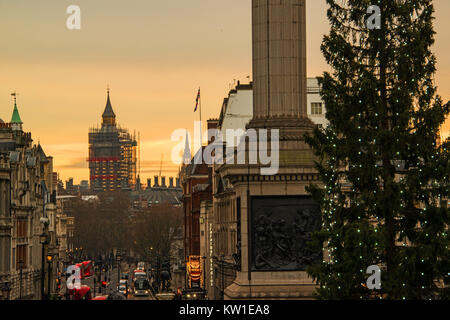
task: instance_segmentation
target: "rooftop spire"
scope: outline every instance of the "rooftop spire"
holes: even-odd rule
[[[23,123],[20,117],[19,112],[17,107],[16,98],[17,94],[18,93],[14,92],[10,95],[14,97],[14,107],[12,116],[11,121],[11,123],[21,124]]]
[[[189,141],[188,132],[186,129],[186,134],[185,147],[183,157],[183,164],[190,164],[192,156],[191,154]]]
[[[103,120],[103,124],[112,125],[116,124],[115,123],[115,118],[116,116],[112,108],[111,102],[110,99],[110,93],[109,84],[107,87],[107,101],[105,109],[102,116]]]

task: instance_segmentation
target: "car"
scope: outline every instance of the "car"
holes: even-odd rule
[[[184,289],[182,293],[182,300],[204,300],[206,295],[206,292],[200,289]]]
[[[125,285],[121,285],[123,284],[119,285],[118,290],[118,292],[126,296],[128,293],[128,287]]]

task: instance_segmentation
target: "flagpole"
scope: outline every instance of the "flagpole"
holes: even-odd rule
[[[201,100],[202,102],[201,95],[201,88],[199,87],[200,96],[199,97],[200,119],[200,131],[201,147],[202,145],[202,137],[203,139],[202,134],[202,110],[201,106],[202,108]]]

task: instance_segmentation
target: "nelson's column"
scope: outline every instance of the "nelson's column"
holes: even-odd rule
[[[319,208],[305,189],[312,181],[318,182],[318,175],[315,169],[313,153],[303,138],[304,133],[311,132],[314,126],[307,116],[306,59],[306,15],[305,0],[252,0],[254,101],[252,118],[247,129],[279,129],[279,169],[277,175],[265,176],[260,174],[261,164],[225,166],[218,173],[232,184],[239,204],[240,268],[233,283],[225,289],[224,299],[310,299],[315,288],[313,281],[306,273],[306,267],[313,262],[322,259],[322,252],[313,252],[307,248],[306,243],[310,238],[310,233],[320,227],[320,215]]]

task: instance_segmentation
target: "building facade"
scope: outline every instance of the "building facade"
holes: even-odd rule
[[[54,283],[55,277],[51,277],[46,265],[42,268],[42,261],[54,251],[58,246],[55,230],[56,222],[56,187],[54,183],[53,158],[45,154],[40,144],[34,146],[31,133],[23,131],[22,124],[15,100],[13,115],[10,123],[5,123],[0,120],[0,289],[5,299],[42,299],[42,291],[46,294],[54,292]],[[42,245],[43,234],[47,241]],[[54,268],[52,274],[58,268]]]
[[[132,203],[134,209],[142,209],[149,208],[153,205],[164,204],[169,204],[175,207],[182,207],[182,189],[179,182],[179,178],[176,178],[176,184],[173,177],[169,177],[169,182],[167,185],[165,176],[160,177],[155,175],[153,186],[151,183],[151,178],[147,179],[147,184],[146,188],[140,188],[136,185],[135,189],[129,192]]]
[[[211,175],[210,168],[205,164],[190,164],[182,168],[180,180],[183,190],[184,228],[184,237],[185,259],[186,263],[189,261],[191,256],[200,257],[200,206],[203,201],[212,201],[211,184]],[[200,287],[200,282],[194,284],[195,289]],[[189,274],[187,274],[188,280],[189,283]]]
[[[202,289],[209,295],[213,290],[210,285],[210,279],[208,273],[204,270],[210,270],[211,262],[213,258],[211,249],[212,240],[209,236],[210,228],[212,224],[212,165],[205,163],[196,163],[195,159],[199,159],[201,154],[205,151],[206,146],[202,146],[197,152],[193,158],[188,160],[190,156],[188,139],[186,136],[186,145],[183,160],[184,163],[180,172],[180,183],[182,187],[183,193],[184,227],[184,242],[186,270],[186,287],[192,289]],[[208,122],[208,129],[217,129],[218,123],[218,119],[210,119]],[[195,261],[195,276],[191,275],[192,269],[189,261]],[[208,145],[213,142],[214,137],[208,137]]]
[[[329,123],[326,117],[326,107],[320,95],[321,89],[317,78],[307,78],[307,110],[308,118],[315,124],[321,127],[325,128]]]
[[[246,124],[252,119],[253,113],[253,96],[252,83],[246,84],[242,84],[238,81],[237,87],[229,91],[228,97],[224,98],[224,99],[220,113],[218,124],[218,130],[220,130],[222,135],[222,139],[225,144],[237,146],[239,140],[239,136],[234,136],[232,141],[227,141],[227,130],[240,130],[245,131]]]

